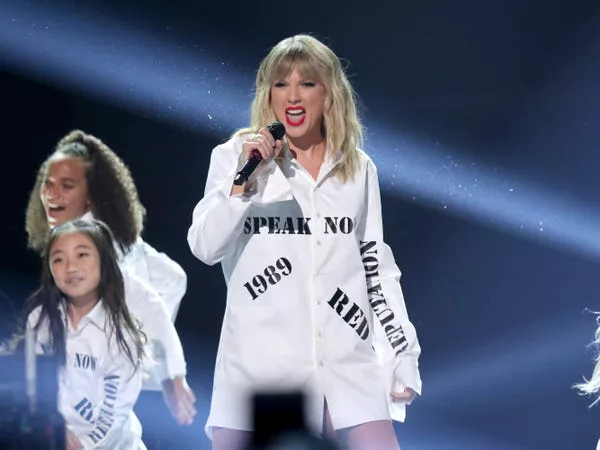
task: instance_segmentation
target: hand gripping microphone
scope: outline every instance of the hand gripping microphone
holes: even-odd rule
[[[234,185],[241,185],[246,182],[252,173],[263,159],[259,151],[255,149],[250,154],[248,159],[240,171],[236,175],[233,182]],[[277,121],[266,127],[275,140],[281,140],[285,133],[285,128],[283,124]]]

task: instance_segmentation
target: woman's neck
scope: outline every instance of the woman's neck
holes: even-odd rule
[[[291,152],[298,163],[308,171],[314,179],[317,179],[320,168],[326,156],[326,143],[324,139],[318,142],[310,144],[300,145],[293,141],[288,140],[288,144]]]

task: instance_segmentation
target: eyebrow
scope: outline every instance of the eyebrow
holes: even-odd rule
[[[76,251],[78,249],[86,249],[91,250],[92,247],[88,245],[84,244],[80,244],[75,247]],[[60,249],[59,249],[52,251],[50,255],[51,257],[58,253],[64,253],[64,250]]]

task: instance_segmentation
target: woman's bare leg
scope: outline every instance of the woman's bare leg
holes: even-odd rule
[[[342,448],[350,450],[400,450],[400,446],[397,439],[391,420],[379,420],[366,423],[349,428],[338,430],[338,442],[344,446]]]
[[[333,441],[336,441],[337,437],[336,436],[336,432],[333,426],[329,412],[326,399],[324,401],[323,430],[322,433],[325,439]]]
[[[212,450],[245,450],[251,438],[251,432],[226,428],[216,427],[212,427]]]

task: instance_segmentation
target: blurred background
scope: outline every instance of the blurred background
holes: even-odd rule
[[[255,72],[260,60],[278,40],[300,32],[310,32],[331,46],[344,61],[359,96],[367,133],[366,149],[378,165],[382,186],[385,236],[400,266],[408,311],[421,339],[423,394],[409,409],[407,422],[396,426],[403,450],[506,449],[591,450],[600,436],[600,411],[570,388],[592,372],[595,311],[600,309],[600,159],[597,120],[600,115],[600,3],[589,0],[469,0],[284,2],[271,1],[121,1],[4,0],[0,2],[0,97],[4,111],[0,157],[1,228],[0,237],[0,325],[8,331],[25,299],[35,287],[40,269],[38,257],[26,249],[24,211],[37,169],[61,136],[76,127],[99,137],[121,156],[131,169],[148,215],[144,236],[149,243],[181,264],[188,274],[188,288],[176,324],[184,344],[190,372],[188,378],[198,397],[197,423],[186,428],[164,421],[144,427],[147,448],[209,449],[211,445],[203,433],[226,291],[220,266],[209,267],[192,257],[185,240],[193,208],[202,197],[211,149],[247,122]]]

